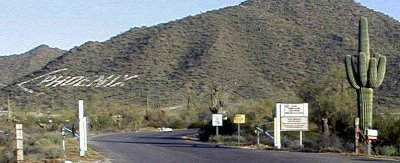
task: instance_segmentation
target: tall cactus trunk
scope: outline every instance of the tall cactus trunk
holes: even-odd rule
[[[372,121],[373,109],[372,111],[373,105],[373,90],[372,88],[368,88],[362,87],[357,91],[358,97],[358,102],[359,110],[358,108],[359,113],[360,123],[360,128],[365,129],[371,129],[372,127]]]

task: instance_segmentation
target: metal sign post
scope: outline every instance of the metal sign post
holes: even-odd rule
[[[299,137],[300,141],[299,144],[301,148],[303,148],[302,137],[303,133],[302,135],[302,131],[300,131],[300,136],[299,134],[300,139]]]
[[[245,114],[236,114],[234,119],[234,123],[238,124],[238,144],[240,144],[240,124],[244,124],[245,122]]]
[[[61,133],[61,134],[63,137],[62,144],[63,150],[65,153],[66,148],[65,147],[65,129],[63,126]]]
[[[79,138],[80,152],[80,156],[85,156],[85,152],[87,149],[87,138],[86,121],[86,117],[84,117],[84,113],[83,100],[79,100],[79,134]]]
[[[259,138],[260,132],[257,130],[256,129],[257,135],[257,144],[259,147],[260,143],[260,136]]]
[[[280,111],[281,113],[281,105],[282,104],[278,103],[276,105],[276,117],[274,119],[274,146],[278,149],[282,148],[281,147],[281,139],[280,141],[281,135],[280,137],[281,128],[279,127],[281,127],[280,123],[281,125],[280,119],[281,121]]]
[[[84,141],[84,150],[87,151],[87,117],[85,117],[87,116],[83,117],[83,127],[84,133],[83,137]]]
[[[238,144],[240,144],[240,123],[238,123]]]

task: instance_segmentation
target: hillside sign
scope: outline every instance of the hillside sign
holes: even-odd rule
[[[112,74],[107,76],[105,75],[85,76],[80,75],[78,76],[69,76],[57,75],[57,73],[68,70],[66,69],[60,69],[40,76],[17,84],[20,88],[29,93],[33,93],[33,90],[24,86],[27,84],[40,87],[97,87],[105,88],[110,87],[119,87],[124,86],[125,83],[130,80],[138,77],[138,75],[120,75]]]
[[[289,104],[277,103],[276,106],[276,116],[274,119],[274,144],[279,150],[281,146],[280,132],[283,131],[299,131],[300,133],[300,146],[302,146],[302,131],[308,131],[308,103],[294,104]]]

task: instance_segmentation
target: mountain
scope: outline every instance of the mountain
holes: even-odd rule
[[[57,48],[51,48],[46,45],[41,45],[25,53],[16,55],[4,56],[0,56],[0,87],[6,85],[11,84],[15,80],[26,75],[33,73],[35,71],[39,70],[43,67],[50,61],[62,55],[65,51],[61,50]]]
[[[208,101],[212,85],[220,86],[220,95],[223,100],[236,102],[242,99],[267,98],[284,102],[299,102],[298,91],[306,83],[319,84],[320,80],[333,70],[343,68],[344,57],[348,54],[357,54],[358,41],[358,21],[361,16],[368,18],[372,54],[376,52],[387,56],[388,64],[386,77],[383,84],[376,92],[375,99],[380,106],[394,108],[399,106],[400,89],[400,68],[400,23],[394,19],[360,5],[350,0],[299,0],[295,1],[279,0],[248,0],[236,6],[228,7],[150,27],[134,28],[103,42],[88,42],[73,49],[47,64],[43,69],[17,81],[22,82],[59,70],[63,70],[54,75],[31,82],[25,83],[23,87],[32,89],[34,96],[15,85],[2,89],[11,93],[13,97],[23,103],[25,96],[34,97],[40,100],[56,100],[72,108],[78,99],[99,100],[104,102],[164,106],[184,105],[188,99],[193,100]],[[73,77],[85,76],[86,82],[90,81],[93,84],[71,86],[51,85],[46,80],[61,77]],[[139,76],[115,87],[102,87],[98,79],[104,79],[111,75]],[[346,80],[344,85],[349,86]]]

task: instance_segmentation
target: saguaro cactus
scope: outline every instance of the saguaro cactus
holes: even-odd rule
[[[219,95],[219,87],[216,85],[212,85],[212,92],[210,96],[211,98],[211,107],[209,107],[210,111],[214,114],[218,113],[222,110],[220,110],[223,106],[223,102],[220,100]]]
[[[354,89],[356,89],[358,97],[358,113],[360,120],[360,126],[361,130],[365,132],[366,129],[372,129],[373,99],[373,90],[381,85],[383,81],[385,75],[386,67],[386,57],[378,54],[371,58],[370,55],[369,37],[368,30],[368,23],[366,17],[361,17],[359,24],[359,54],[355,57],[356,56],[347,55],[345,61],[347,77],[349,82]],[[357,62],[354,60],[358,60]]]

